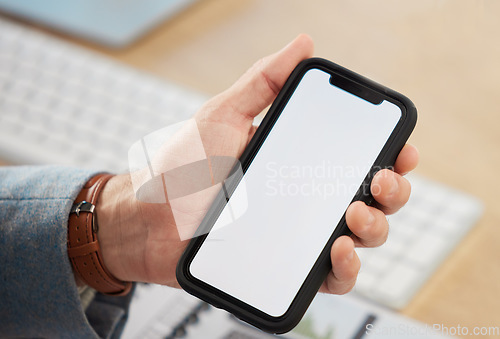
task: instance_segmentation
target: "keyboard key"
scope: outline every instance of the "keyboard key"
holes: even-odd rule
[[[38,90],[33,93],[29,100],[29,104],[35,109],[41,107],[46,107],[50,106],[52,101],[54,97],[51,93],[45,90],[43,86],[40,85]]]
[[[402,239],[400,239],[395,236],[390,236],[392,237],[389,237],[385,244],[382,245],[378,250],[382,252],[388,256],[393,257],[397,256],[398,254],[403,252],[407,250],[406,247],[406,242]]]
[[[376,276],[363,270],[363,266],[359,273],[358,278],[356,284],[355,290],[361,290],[369,294],[372,289],[373,289],[377,282],[378,281]]]
[[[413,290],[415,283],[419,278],[419,271],[415,270],[411,267],[403,264],[392,265],[391,269],[385,277],[381,280],[379,285],[373,290],[387,298],[392,303],[396,304],[402,301],[401,296],[408,296],[407,292]]]
[[[11,97],[16,98],[20,101],[22,101],[26,100],[29,95],[33,90],[33,86],[27,82],[21,81],[17,81],[15,82],[11,82],[9,86],[7,87],[5,91],[5,95]]]
[[[425,234],[416,241],[411,247],[407,249],[407,258],[415,263],[420,267],[425,267],[425,265],[430,265],[434,259],[439,260],[439,255],[442,251],[443,246],[445,249],[447,246],[445,239],[428,234]]]
[[[385,256],[380,253],[380,249],[377,249],[379,252],[377,256],[371,256],[368,260],[366,269],[374,273],[380,272],[384,272],[386,270],[392,265],[392,261],[393,261],[391,257]]]

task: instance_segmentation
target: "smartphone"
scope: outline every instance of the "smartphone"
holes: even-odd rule
[[[196,236],[189,243],[178,264],[176,273],[179,284],[188,292],[217,307],[225,309],[244,321],[270,333],[286,333],[299,322],[331,268],[330,249],[335,239],[350,232],[345,221],[345,213],[350,203],[359,199],[371,204],[370,180],[378,170],[392,166],[415,126],[417,117],[416,108],[407,97],[329,61],[316,57],[302,62],[295,68],[275,100],[240,159],[242,176],[234,176],[215,200],[201,224]],[[246,209],[229,223],[223,217],[231,207],[244,205]]]

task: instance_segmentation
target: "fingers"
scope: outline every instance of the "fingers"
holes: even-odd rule
[[[398,211],[409,199],[411,191],[411,186],[408,180],[400,175],[388,169],[384,169],[375,174],[371,184],[371,192],[378,204],[378,207],[386,214],[392,214]]]
[[[419,154],[418,149],[414,146],[410,144],[406,144],[401,151],[395,163],[394,167],[394,171],[399,174],[404,175],[411,171],[417,166],[419,159]]]
[[[219,109],[214,110],[210,113],[224,116],[217,116],[221,119],[236,119],[239,123],[242,119],[250,121],[265,108],[270,105],[284,84],[290,74],[300,61],[312,56],[313,52],[313,42],[309,36],[302,34],[281,50],[278,52],[262,59],[255,64],[230,88],[212,100],[209,104],[218,107]],[[220,108],[226,107],[226,110]]]
[[[396,212],[408,201],[411,190],[411,185],[407,180],[401,176],[415,168],[418,162],[418,150],[414,146],[407,144],[402,149],[397,159],[394,172],[387,169],[379,171],[375,176],[371,185],[371,192],[377,203],[377,207],[367,206],[364,202],[358,201],[351,204],[346,212],[346,220],[347,224],[353,233],[352,237],[356,246],[369,247],[374,247],[382,245],[386,241],[388,234],[388,224],[385,214],[391,214]]]
[[[389,228],[385,214],[375,207],[367,206],[364,202],[356,201],[349,206],[346,213],[346,221],[349,228],[353,233],[352,237],[356,246],[367,247],[376,247],[382,245],[387,239]]]
[[[358,257],[354,250],[354,244],[352,239],[347,236],[342,236],[335,240],[331,249],[331,253],[332,269],[328,275],[320,290],[322,292],[337,294],[344,294],[350,291],[354,286],[361,265]]]

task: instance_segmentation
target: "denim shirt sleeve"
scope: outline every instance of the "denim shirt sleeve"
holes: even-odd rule
[[[81,304],[67,252],[67,226],[71,205],[84,184],[98,172],[58,166],[25,166],[21,167],[0,167],[0,336],[27,337],[87,338],[113,337],[117,327],[125,321],[126,310],[130,297],[110,299],[98,295],[88,308],[86,314]]]

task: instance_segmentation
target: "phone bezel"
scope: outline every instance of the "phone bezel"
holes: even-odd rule
[[[330,249],[335,239],[342,235],[351,234],[345,222],[345,214],[341,219],[286,312],[281,316],[277,317],[271,316],[192,276],[189,270],[189,266],[226,203],[225,196],[220,192],[201,223],[197,234],[189,243],[178,263],[176,273],[179,284],[188,292],[213,305],[227,310],[239,318],[265,331],[272,333],[285,333],[292,329],[301,319],[331,268],[330,257]],[[357,87],[361,91],[369,90],[378,94],[381,98],[397,105],[401,110],[401,117],[378,156],[361,187],[370,183],[371,179],[378,169],[393,166],[397,156],[413,130],[416,123],[417,115],[415,106],[409,99],[401,94],[336,64],[327,60],[319,58],[311,58],[301,62],[290,75],[259,127],[240,158],[241,168],[245,173],[298,85],[307,71],[317,68],[332,75],[338,75],[350,81],[350,85]],[[370,194],[366,194],[360,189],[351,201],[361,200],[369,204],[373,199]],[[241,176],[229,186],[228,190],[231,195]]]

